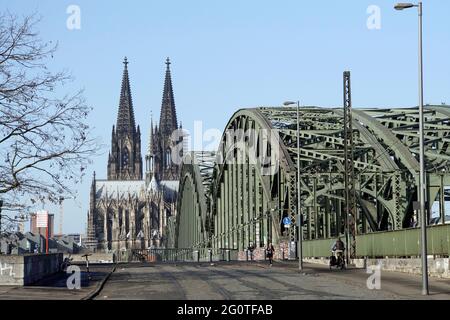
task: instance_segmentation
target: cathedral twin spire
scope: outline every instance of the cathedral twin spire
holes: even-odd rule
[[[125,56],[118,115],[116,127],[113,126],[112,139],[112,146],[108,161],[108,180],[142,180],[142,165],[140,127],[136,127],[128,68],[129,62]],[[146,177],[147,183],[155,173],[158,179],[173,180],[178,180],[178,167],[172,165],[171,156],[171,149],[175,145],[171,140],[171,136],[174,131],[178,129],[177,117],[172,83],[170,67],[171,63],[169,58],[166,59],[166,69],[159,127],[153,127],[153,117],[151,120],[148,148],[146,159]]]
[[[173,131],[178,129],[177,117],[175,104],[172,83],[170,67],[171,63],[169,57],[166,60],[166,70],[164,86],[162,102],[161,110],[161,114],[159,126],[161,133],[165,135],[170,135]]]
[[[124,65],[118,114],[116,127],[113,126],[112,135],[111,150],[108,161],[108,180],[142,180],[142,167],[141,144],[140,130],[139,126],[136,128],[129,76],[128,71],[128,61],[125,56]]]
[[[149,138],[148,152],[146,156],[146,163],[147,167],[146,174],[146,180],[148,185],[155,176],[157,180],[178,180],[179,167],[172,162],[172,151],[179,141],[172,141],[172,133],[178,129],[176,108],[175,104],[170,67],[171,63],[169,58],[166,59],[166,69],[159,125],[154,127],[152,117]]]
[[[122,82],[120,99],[116,130],[119,132],[136,132],[135,121],[131,90],[128,71],[128,65],[129,63],[126,56],[123,63],[124,67]]]

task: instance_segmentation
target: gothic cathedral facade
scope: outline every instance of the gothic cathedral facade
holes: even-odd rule
[[[141,153],[141,135],[140,126],[136,124],[132,99],[127,59],[125,57],[117,121],[116,125],[112,127],[111,146],[107,166],[107,179],[101,180],[94,175],[91,187],[86,246],[93,251],[103,251],[108,252],[131,249],[145,249],[155,247],[167,247],[167,233],[170,226],[171,217],[175,217],[180,171],[179,161],[173,161],[174,154],[181,159],[183,155],[184,135],[181,127],[178,123],[171,77],[170,60],[166,60],[166,70],[159,125],[153,125],[153,118],[150,126],[147,152],[145,156],[145,178],[143,172],[143,161]]]

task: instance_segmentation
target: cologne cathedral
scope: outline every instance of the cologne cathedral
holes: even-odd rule
[[[180,167],[177,161],[173,161],[173,155],[183,157],[184,137],[178,124],[171,77],[170,60],[166,60],[166,69],[159,125],[153,125],[153,119],[150,120],[149,139],[145,157],[145,173],[143,173],[143,158],[141,152],[141,130],[135,119],[133,105],[128,68],[129,61],[125,58],[117,120],[116,125],[112,127],[111,140],[111,149],[108,157],[107,172],[107,180],[100,180],[94,175],[91,187],[86,246],[92,250],[107,252],[130,249],[143,249],[167,246],[167,235],[170,219],[176,215],[176,204],[179,181]]]

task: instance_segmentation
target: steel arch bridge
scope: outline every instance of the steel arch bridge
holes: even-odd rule
[[[303,240],[327,239],[346,234],[347,219],[352,219],[356,235],[387,230],[398,230],[416,226],[418,221],[416,209],[419,162],[418,108],[388,109],[352,109],[353,180],[356,196],[356,213],[353,218],[346,214],[345,191],[345,150],[344,110],[335,108],[300,107],[300,163],[297,163],[297,117],[296,108],[282,107],[240,109],[231,118],[226,127],[217,153],[191,153],[186,157],[182,172],[175,231],[175,245],[179,248],[227,248],[242,251],[252,244],[261,248],[270,241],[275,244],[298,241],[297,178],[297,167],[301,168],[301,206],[300,211],[303,228]],[[441,222],[445,222],[445,186],[450,186],[450,106],[427,106],[425,108],[425,131],[428,209],[436,208],[435,203],[439,203],[437,213],[442,217]],[[282,220],[288,216],[295,227],[286,228]]]
[[[174,235],[174,242],[178,248],[201,248],[210,245],[209,241],[210,237],[209,231],[212,225],[210,219],[211,194],[209,191],[213,180],[212,176],[215,162],[215,152],[190,152],[184,157],[180,183],[180,191],[177,206],[177,212],[181,213],[177,216]]]

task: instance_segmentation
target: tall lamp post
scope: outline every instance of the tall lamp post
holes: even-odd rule
[[[301,210],[301,184],[300,180],[301,176],[300,161],[300,112],[299,114],[300,106],[300,102],[286,101],[283,106],[288,106],[296,104],[297,106],[297,212],[297,218],[299,229],[299,233],[298,237],[299,239],[298,244],[299,266],[299,271],[303,271],[303,249],[302,251],[303,234]]]
[[[2,233],[1,229],[2,225],[1,221],[2,217],[2,214],[3,200],[0,199],[0,242],[2,239]],[[0,244],[0,255],[2,254],[1,243]]]
[[[424,110],[423,87],[423,51],[422,30],[423,32],[422,21],[423,12],[422,9],[422,1],[417,4],[409,3],[399,3],[393,7],[397,10],[403,10],[415,7],[418,7],[419,25],[419,115],[420,159],[419,195],[420,212],[421,222],[421,245],[422,267],[422,295],[429,295],[428,277],[427,254],[427,231],[426,229],[428,220],[427,213],[425,209],[426,180],[425,165],[424,122]]]

